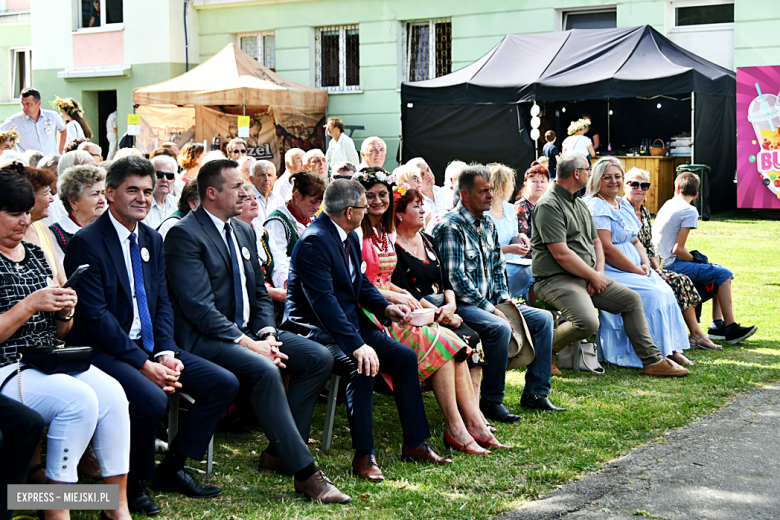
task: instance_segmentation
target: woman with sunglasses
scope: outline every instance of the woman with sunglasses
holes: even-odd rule
[[[622,163],[614,157],[605,157],[598,160],[592,168],[592,174],[586,186],[586,197],[584,201],[592,213],[605,258],[605,274],[616,281],[635,291],[640,295],[646,319],[654,343],[662,354],[673,362],[683,366],[692,364],[680,351],[690,348],[685,323],[677,305],[674,292],[652,268],[645,249],[638,238],[641,226],[632,205],[622,199],[625,171]],[[618,366],[642,368],[642,363],[636,354],[626,333],[622,317],[602,310],[599,315],[600,326],[597,332],[604,357],[610,363]]]
[[[142,222],[156,230],[170,215],[177,211],[177,198],[173,193],[173,187],[178,169],[178,165],[175,159],[167,155],[157,155],[150,160],[156,169],[156,182],[153,193],[152,202],[147,216]]]
[[[650,179],[649,172],[637,168],[633,168],[626,173],[625,186],[625,201],[630,203],[637,217],[641,223],[641,227],[638,238],[644,247],[653,270],[660,275],[673,290],[678,304],[681,310],[690,334],[689,341],[693,346],[709,350],[722,348],[721,346],[713,343],[701,329],[696,318],[695,307],[701,302],[701,298],[692,281],[686,275],[667,270],[661,269],[659,258],[652,242],[651,224],[649,213],[643,204],[650,186]]]

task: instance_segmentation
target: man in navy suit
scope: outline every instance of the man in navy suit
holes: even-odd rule
[[[328,347],[337,359],[346,357],[357,366],[347,378],[347,406],[355,456],[353,460],[353,472],[360,477],[375,481],[385,480],[376,462],[372,435],[373,380],[380,370],[393,378],[394,395],[399,412],[404,439],[402,454],[403,459],[449,465],[451,460],[438,456],[425,441],[430,435],[418,378],[417,355],[412,349],[393,340],[368,320],[360,306],[382,319],[405,323],[410,319],[411,311],[406,305],[391,305],[367,279],[358,236],[353,232],[360,224],[368,208],[364,188],[358,182],[340,179],[330,183],[324,194],[324,212],[301,236],[292,253],[286,304],[282,328],[301,334]]]
[[[78,282],[79,297],[74,324],[67,338],[68,344],[94,347],[93,364],[116,379],[123,386],[129,402],[131,422],[130,473],[128,477],[128,498],[130,511],[151,515],[159,513],[159,508],[149,496],[142,481],[154,478],[153,487],[158,490],[179,492],[194,497],[217,496],[221,491],[218,487],[200,485],[184,467],[186,457],[201,461],[218,422],[238,391],[238,381],[231,373],[212,363],[187,352],[180,352],[173,338],[173,311],[167,295],[164,254],[162,238],[156,231],[142,223],[150,208],[156,173],[151,162],[141,157],[130,156],[116,161],[109,169],[106,180],[106,194],[110,208],[92,224],[79,231],[70,242],[63,266],[69,276],[83,263],[90,267]],[[165,458],[155,473],[155,433],[167,409],[168,395],[180,390],[196,398]]]
[[[231,160],[208,161],[200,170],[197,179],[201,205],[171,228],[165,239],[165,255],[175,320],[175,339],[191,352],[204,357],[236,374],[251,390],[251,403],[269,442],[259,461],[259,470],[293,474],[295,491],[324,503],[347,503],[351,498],[340,492],[316,465],[307,443],[309,436],[314,405],[332,370],[333,358],[323,346],[289,332],[276,330],[272,302],[265,287],[263,273],[257,256],[256,237],[253,228],[234,217],[240,213],[246,196],[237,163]],[[285,392],[283,375],[291,376],[289,387]]]

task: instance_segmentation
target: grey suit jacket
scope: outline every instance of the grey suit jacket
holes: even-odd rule
[[[174,313],[174,338],[177,344],[206,359],[211,359],[217,355],[223,343],[232,343],[244,333],[253,334],[268,326],[275,327],[272,301],[266,290],[261,266],[257,258],[256,236],[252,227],[234,218],[230,222],[240,249],[240,256],[246,276],[250,308],[250,315],[246,330],[241,330],[232,321],[235,311],[231,263],[224,241],[203,207],[199,207],[183,218],[169,230],[165,240],[165,258],[169,293]],[[244,256],[245,251],[250,252],[248,261]]]

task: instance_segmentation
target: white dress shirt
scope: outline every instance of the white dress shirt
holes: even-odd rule
[[[5,122],[0,126],[0,130],[16,129],[20,136],[17,147],[20,153],[30,150],[39,150],[44,156],[59,153],[59,132],[66,129],[65,122],[57,112],[50,110],[40,109],[38,121],[34,121],[21,111],[7,118]]]
[[[348,236],[347,232],[337,224],[334,221],[333,224],[335,226],[342,244],[342,247],[346,248],[345,240],[347,240]],[[351,255],[347,259],[351,281],[354,282],[355,278],[355,271],[352,260]],[[358,228],[359,231],[361,228]],[[359,241],[362,242],[362,239]]]
[[[272,191],[269,193],[268,197],[264,197],[253,185],[252,187],[257,198],[258,206],[258,217],[255,218],[253,222],[256,228],[262,230],[265,221],[268,215],[278,207],[284,205],[284,202],[280,196]]]
[[[123,257],[128,277],[130,290],[132,294],[133,310],[133,319],[129,334],[130,340],[137,340],[142,338],[142,330],[134,282],[134,277],[130,247],[130,234],[136,232],[136,241],[138,244],[138,226],[136,225],[135,230],[132,232],[114,218],[110,211],[108,211],[110,220],[117,233],[123,253]],[[173,351],[162,351],[155,354],[155,358],[165,355],[174,355]]]
[[[165,198],[162,207],[153,196],[151,206],[146,218],[142,222],[156,230],[165,219],[177,210],[177,199],[172,194],[168,194]]]
[[[275,288],[285,289],[284,285],[288,278],[290,262],[290,258],[287,254],[288,244],[284,225],[277,220],[273,220],[264,225],[269,234],[269,245],[274,261],[274,268],[272,274],[272,281]],[[285,205],[276,208],[288,218],[295,228],[299,238],[306,227],[295,219],[290,213]]]
[[[243,306],[243,323],[236,325],[240,328],[246,327],[249,321],[250,311],[250,306],[247,288],[247,280],[244,268],[241,249],[238,244],[235,234],[235,225],[231,221],[231,236],[233,244],[229,246],[225,233],[225,222],[213,215],[203,208],[214,224],[226,247],[231,248],[231,255],[237,255],[240,272],[240,277],[242,290]],[[241,340],[242,335],[235,341]]]
[[[276,180],[273,189],[273,193],[275,193],[280,200],[284,202],[292,198],[292,183],[290,180],[291,174],[289,170]]]

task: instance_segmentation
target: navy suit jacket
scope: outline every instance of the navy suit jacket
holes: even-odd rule
[[[362,257],[359,239],[354,231],[347,234],[351,247],[351,260],[356,274],[354,284],[351,280],[344,248],[334,222],[323,212],[304,232],[293,249],[290,265],[287,297],[282,328],[302,335],[323,345],[337,343],[346,354],[350,355],[365,343],[360,334],[360,324],[368,321],[359,304],[383,321],[385,308],[390,304],[361,271]]]
[[[256,236],[252,226],[234,218],[229,220],[240,249],[239,257],[243,264],[249,301],[249,320],[245,331],[240,330],[233,321],[235,309],[231,259],[221,235],[204,208],[200,206],[183,218],[169,230],[165,240],[165,248],[170,292],[175,318],[175,339],[184,348],[206,359],[211,359],[219,353],[221,343],[232,343],[244,333],[254,334],[266,327],[275,327],[272,301],[266,290],[261,266],[257,257]]]
[[[107,211],[95,221],[79,231],[70,241],[64,263],[65,272],[69,277],[82,263],[91,265],[75,286],[78,298],[73,327],[66,338],[69,345],[93,346],[93,363],[100,368],[109,366],[113,359],[119,359],[139,369],[151,356],[128,337],[133,319],[132,293],[120,241]],[[162,237],[152,228],[139,221],[136,226],[138,246],[149,251],[149,261],[142,261],[144,283],[149,310],[154,330],[155,346],[153,354],[165,350],[178,351],[173,336],[173,313],[166,289],[165,262]]]

